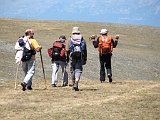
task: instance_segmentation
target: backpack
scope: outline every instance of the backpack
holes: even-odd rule
[[[112,43],[112,37],[110,36],[101,36],[99,37],[98,50],[100,54],[108,54],[112,53],[113,48]]]
[[[24,36],[20,37],[19,36],[18,42],[20,47],[23,47],[23,52],[21,61],[23,62],[28,61],[31,59],[32,55],[35,55],[36,53],[36,51],[35,50],[26,48],[26,43],[28,42],[30,48],[32,48],[28,40],[25,42],[24,41]]]
[[[53,47],[48,49],[48,53],[50,57],[51,57],[53,61],[58,60],[65,59],[66,55],[65,57],[65,51],[66,53],[65,45],[61,42],[57,41],[53,43]]]
[[[71,58],[74,59],[82,60],[84,53],[84,52],[86,49],[86,45],[84,40],[82,36],[80,35],[72,35],[70,41],[69,47],[70,53]]]

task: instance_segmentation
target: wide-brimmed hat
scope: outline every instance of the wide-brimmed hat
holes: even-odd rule
[[[108,30],[106,29],[101,29],[100,34],[107,34],[108,32]]]
[[[73,27],[72,32],[73,33],[80,33],[79,27]]]

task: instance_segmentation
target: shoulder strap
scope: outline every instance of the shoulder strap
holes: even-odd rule
[[[32,47],[29,41],[29,39],[27,39],[26,44],[28,42],[30,49],[32,49]]]

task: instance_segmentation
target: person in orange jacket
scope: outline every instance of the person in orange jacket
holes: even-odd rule
[[[100,36],[99,37],[95,37],[94,35],[89,38],[93,41],[93,44],[94,48],[98,48],[99,53],[100,69],[100,81],[101,83],[105,81],[105,75],[106,77],[105,69],[105,67],[107,71],[107,75],[109,79],[109,82],[112,83],[112,74],[111,63],[111,59],[113,48],[117,48],[116,47],[118,43],[119,35],[116,35],[116,40],[113,40],[112,36],[108,35],[108,30],[106,29],[101,29],[100,34]]]

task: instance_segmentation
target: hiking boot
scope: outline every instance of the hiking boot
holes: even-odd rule
[[[78,87],[78,83],[75,83],[72,88],[72,90],[79,91]]]
[[[30,86],[27,87],[28,90],[32,90],[32,87]]]
[[[52,87],[57,87],[56,84],[52,84]]]
[[[22,83],[21,84],[23,92],[24,91],[26,90],[26,83],[24,82]]]

